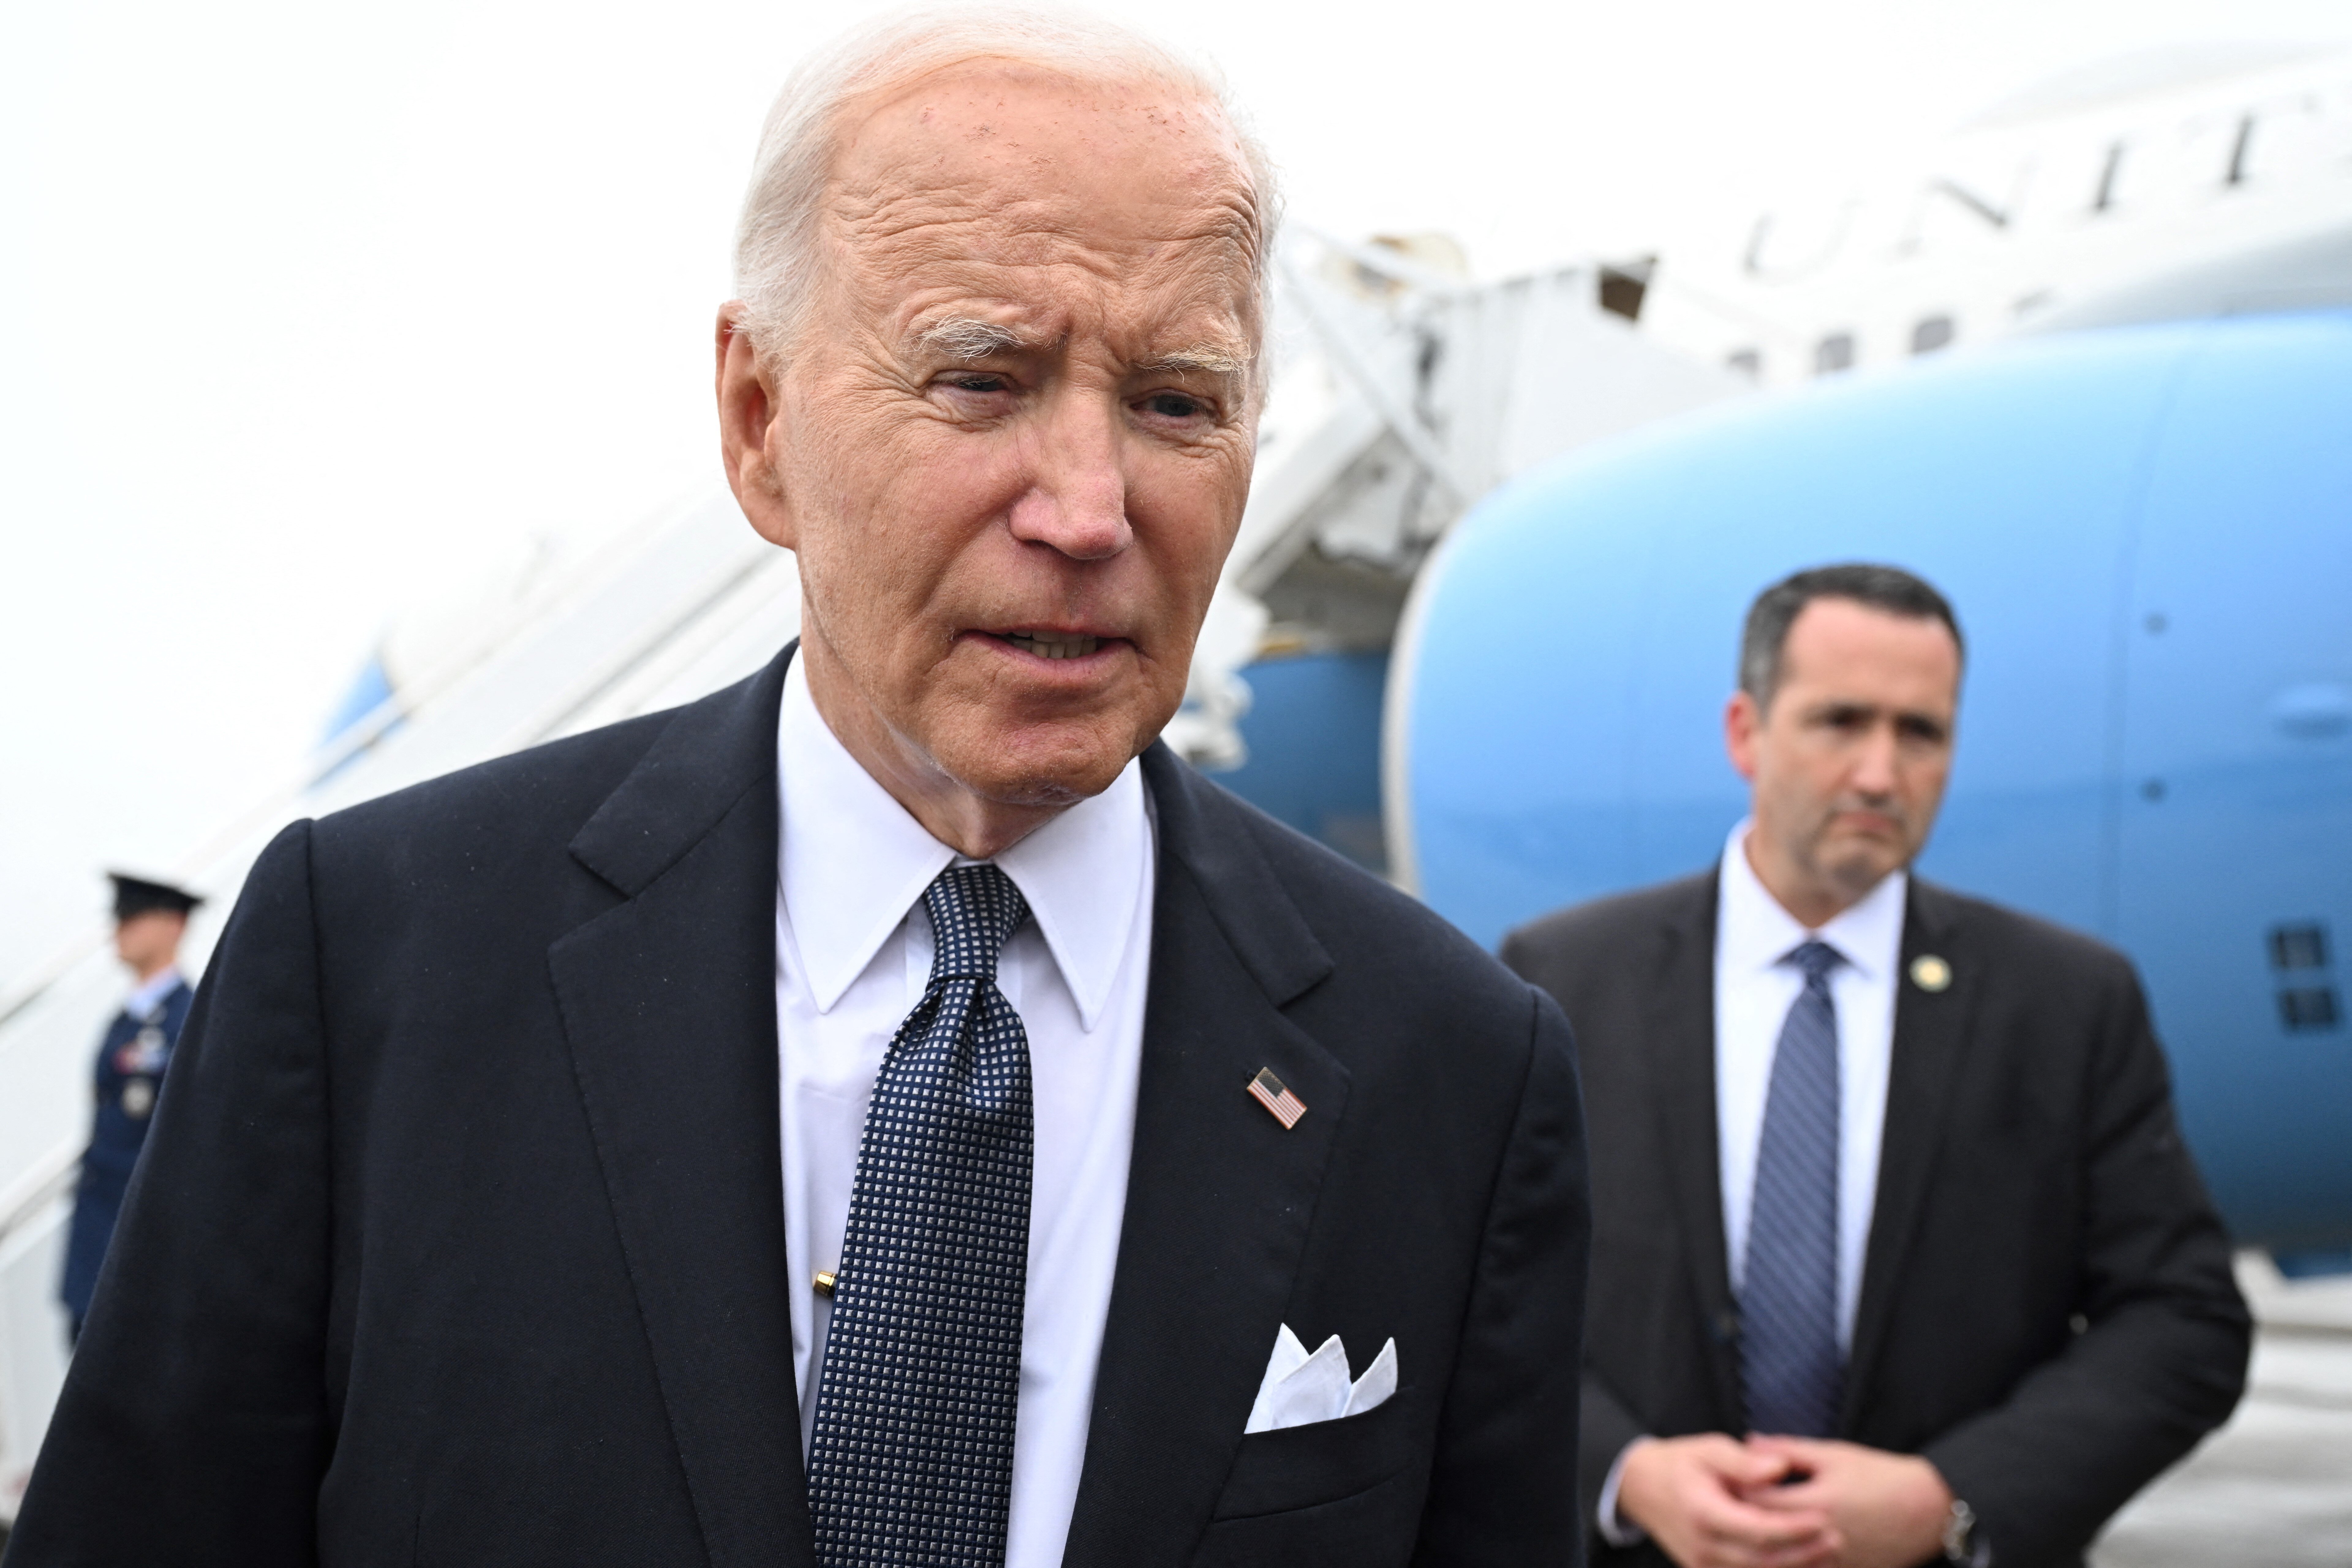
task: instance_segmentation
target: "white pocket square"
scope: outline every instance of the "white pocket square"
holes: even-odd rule
[[[1398,1365],[1395,1340],[1391,1337],[1361,1376],[1349,1383],[1349,1360],[1339,1336],[1333,1335],[1310,1354],[1286,1323],[1281,1326],[1270,1362],[1244,1429],[1246,1435],[1332,1420],[1370,1411],[1388,1400],[1397,1389]]]

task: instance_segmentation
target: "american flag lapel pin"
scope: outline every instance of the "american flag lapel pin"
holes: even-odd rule
[[[1295,1127],[1307,1109],[1269,1068],[1262,1068],[1247,1086],[1247,1092],[1281,1122],[1286,1130]]]

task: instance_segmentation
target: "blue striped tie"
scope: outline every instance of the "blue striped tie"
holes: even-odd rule
[[[865,1126],[824,1354],[810,1462],[810,1500],[823,1568],[896,1568],[911,1563],[992,1568],[1004,1563],[1021,1361],[1033,1157],[1033,1107],[1028,1046],[1022,1020],[994,983],[1002,946],[1028,913],[1022,894],[996,866],[980,863],[944,870],[924,895],[938,944],[927,991],[890,1043]]]
[[[1742,1363],[1749,1428],[1761,1433],[1818,1437],[1832,1433],[1842,1388],[1843,1361],[1837,1336],[1840,1110],[1837,1027],[1827,976],[1843,960],[1832,946],[1810,939],[1783,958],[1803,972],[1804,987],[1787,1013],[1773,1060],[1758,1157],[1741,1293]]]

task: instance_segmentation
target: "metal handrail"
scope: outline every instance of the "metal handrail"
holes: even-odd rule
[[[84,1146],[79,1138],[55,1147],[26,1173],[0,1193],[0,1247],[72,1188],[78,1176]]]
[[[415,676],[309,756],[292,781],[277,786],[168,869],[181,881],[198,882],[242,845],[291,813],[311,791],[353,758],[373,746],[402,721],[413,717],[606,579],[652,539],[683,527],[709,498],[699,490],[659,509],[645,530],[620,530],[573,562],[562,564],[541,595],[495,628],[457,647]],[[0,992],[0,1028],[44,997],[110,938],[112,923],[101,920],[68,942],[15,992]]]

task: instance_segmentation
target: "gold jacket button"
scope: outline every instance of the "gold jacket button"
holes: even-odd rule
[[[1932,994],[1944,992],[1951,984],[1952,971],[1946,960],[1934,954],[1923,954],[1914,960],[1909,968],[1910,979],[1922,990]]]

